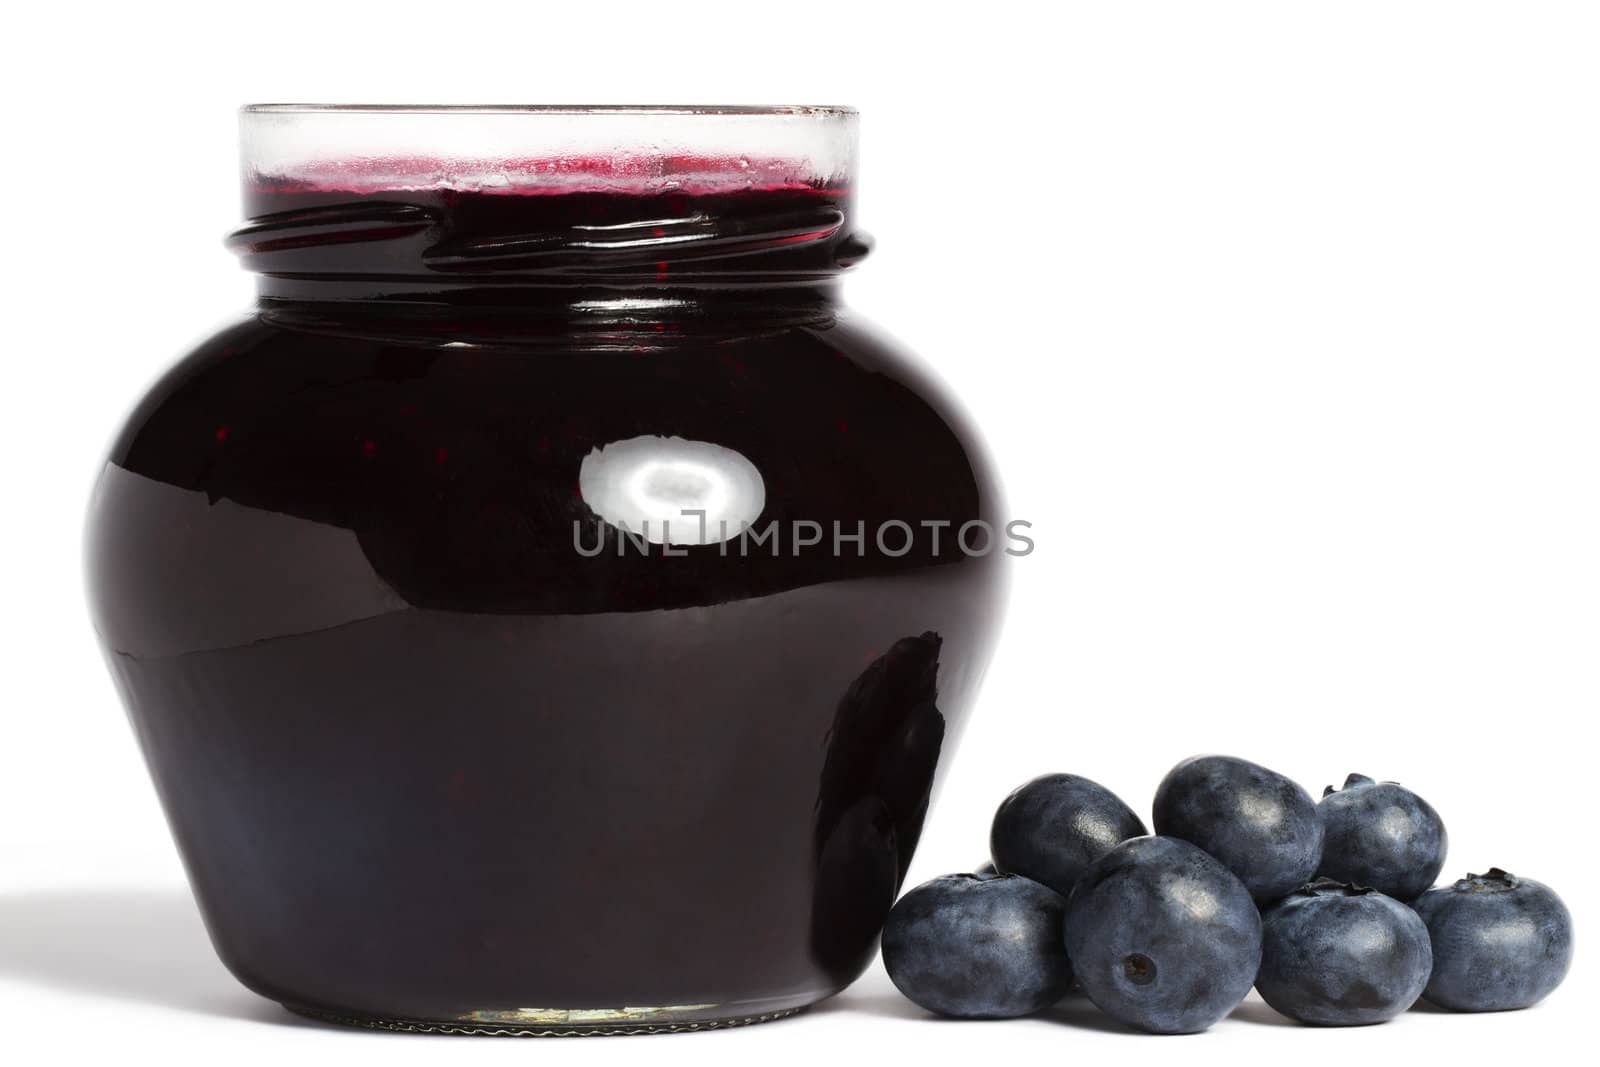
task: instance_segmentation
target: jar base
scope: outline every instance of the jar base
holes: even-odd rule
[[[492,1037],[560,1037],[619,1036],[699,1032],[748,1026],[782,1019],[800,1013],[811,1005],[807,1004],[756,1014],[718,1016],[716,1005],[696,1005],[668,1008],[578,1009],[562,1010],[527,1009],[517,1012],[475,1013],[474,1017],[452,1020],[411,1020],[364,1016],[285,1002],[282,1006],[294,1014],[338,1025],[391,1032]]]

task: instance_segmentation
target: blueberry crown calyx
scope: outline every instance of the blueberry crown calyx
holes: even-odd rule
[[[1313,897],[1327,895],[1361,896],[1377,892],[1371,888],[1323,876],[1303,884],[1293,891],[1290,895],[1300,895]]]
[[[1332,785],[1326,786],[1322,796],[1326,797],[1342,789],[1348,789],[1376,784],[1375,780],[1367,776],[1356,773],[1351,773],[1347,777],[1342,787],[1337,788]]]
[[[1453,888],[1462,892],[1504,891],[1514,888],[1520,883],[1516,877],[1503,869],[1496,867],[1492,867],[1484,874],[1468,873],[1466,877],[1455,882]]]

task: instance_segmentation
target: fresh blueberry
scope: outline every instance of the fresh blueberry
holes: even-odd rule
[[[933,879],[905,894],[890,912],[883,934],[882,949],[885,967],[892,981],[906,997],[929,1011],[962,1019],[1005,1018],[1027,1015],[1050,1006],[1063,997],[1071,984],[1072,969],[1064,947],[1063,922],[1065,901],[1049,888],[1019,876],[956,874]]]
[[[1573,949],[1572,921],[1568,910],[1555,892],[1537,881],[1515,877],[1495,867],[1483,875],[1471,874],[1449,886],[1422,893],[1413,906],[1426,924],[1431,938],[1434,969],[1422,997],[1438,1006],[1457,1011],[1478,1012],[1526,1008],[1544,998],[1562,982],[1570,965]]]
[[[1255,986],[1266,1002],[1280,1013],[1306,1024],[1325,1026],[1354,1026],[1384,1022],[1410,1008],[1428,982],[1432,961],[1428,930],[1414,910],[1382,893],[1321,878],[1300,888],[1263,912],[1263,958]]]
[[[1187,1033],[1203,1030],[1228,1014],[1250,992],[1263,952],[1261,919],[1247,889],[1225,866],[1195,846],[1173,838],[1143,837],[1124,842],[1093,863],[1079,880],[1069,901],[1066,924],[1067,954],[1086,993],[1097,1007],[1124,1023],[1155,1033]]]
[[[1369,887],[1403,901],[1412,901],[1432,886],[1444,864],[1448,841],[1444,824],[1435,809],[1422,798],[1395,782],[1378,783],[1362,775],[1349,774],[1341,791],[1329,786],[1317,808],[1325,833],[1319,873],[1334,880]]]
[[[1284,776],[1250,762],[1227,756],[1198,756],[1179,763],[1162,781],[1155,796],[1153,818],[1156,833],[1185,840],[1208,852],[1236,874],[1258,901],[1272,901],[1314,877],[1323,847],[1323,831],[1313,800],[1300,786]]]
[[[1000,805],[991,828],[991,851],[998,869],[1028,877],[1066,895],[1089,864],[1123,841],[1149,832],[1137,815],[1118,797],[1093,781],[1072,774],[1050,774],[1033,779],[1010,794]]]

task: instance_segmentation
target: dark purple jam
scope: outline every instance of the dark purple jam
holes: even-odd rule
[[[937,767],[960,728],[988,656],[1001,597],[1001,554],[957,551],[955,532],[977,519],[1003,530],[995,487],[969,429],[941,389],[837,302],[835,274],[863,253],[844,186],[746,183],[735,173],[633,189],[603,167],[586,178],[579,163],[567,179],[419,187],[367,167],[337,180],[259,180],[246,190],[250,223],[231,242],[262,281],[259,307],[192,351],[148,393],[116,440],[95,492],[88,540],[93,615],[220,954],[247,986],[298,1009],[346,1019],[443,1027],[677,1026],[780,1014],[836,992],[864,970],[920,833]],[[687,459],[645,487],[692,499],[750,499],[778,542],[637,540],[594,509],[647,475],[653,451]],[[886,550],[873,533],[898,520],[916,534],[904,552],[897,526]],[[585,481],[606,455],[644,463]]]
[[[368,161],[308,178],[257,180],[246,187],[246,209],[253,222],[231,240],[250,268],[280,275],[347,273],[416,276],[420,271],[440,279],[474,276],[560,284],[582,279],[614,284],[755,284],[823,278],[857,261],[868,249],[849,229],[850,194],[843,184],[765,178],[783,170],[777,163],[676,158],[654,163],[647,180],[607,159],[500,162],[489,179],[462,168],[415,160]]]

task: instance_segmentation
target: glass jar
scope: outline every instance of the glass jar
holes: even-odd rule
[[[186,355],[143,397],[116,439],[93,494],[87,548],[93,618],[220,957],[246,986],[303,1013],[375,1027],[473,1033],[688,1030],[777,1018],[837,992],[863,972],[916,845],[934,784],[977,689],[997,627],[1005,563],[996,486],[971,430],[941,386],[838,302],[838,276],[868,249],[853,220],[856,114],[841,108],[447,108],[266,105],[242,112],[246,224],[229,243],[259,279],[259,304]]]

